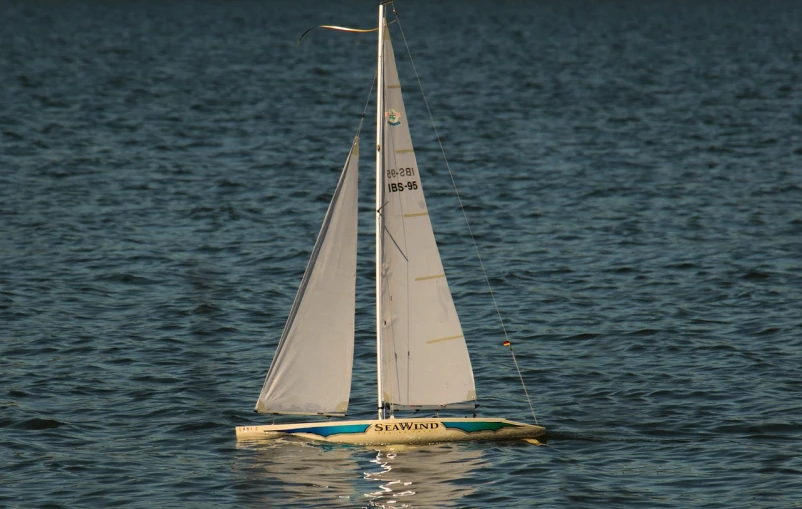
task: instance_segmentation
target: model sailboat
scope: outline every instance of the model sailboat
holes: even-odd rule
[[[543,427],[497,418],[396,417],[396,411],[475,408],[476,393],[469,354],[438,251],[423,193],[422,181],[413,148],[383,4],[379,6],[377,95],[376,186],[376,288],[378,419],[242,426],[236,428],[237,439],[293,436],[322,441],[367,445],[433,443],[445,441],[535,439],[546,432]],[[354,342],[359,140],[357,136],[346,161],[255,408],[260,413],[344,417],[349,403]]]

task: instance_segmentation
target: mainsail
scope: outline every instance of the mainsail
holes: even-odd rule
[[[358,136],[354,141],[327,212],[256,406],[256,411],[264,413],[344,415],[347,409],[350,395],[354,341],[355,289],[356,267],[358,176]]]
[[[384,154],[377,159],[381,162],[377,177],[381,184],[378,225],[381,229],[379,278],[380,308],[379,330],[381,401],[395,408],[438,407],[477,399],[469,354],[441,261],[424,198],[421,177],[412,144],[389,32],[385,27],[382,53],[381,106],[383,113],[379,149]]]

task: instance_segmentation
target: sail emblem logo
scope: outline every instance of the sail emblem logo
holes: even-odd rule
[[[393,109],[390,109],[384,114],[387,119],[387,123],[392,126],[397,126],[401,124],[401,119],[400,121],[401,114],[397,111]]]

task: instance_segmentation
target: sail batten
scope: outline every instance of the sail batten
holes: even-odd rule
[[[459,339],[464,339],[464,336],[460,334],[461,335],[457,335],[448,337],[439,338],[427,341],[426,343],[428,344],[432,344]]]
[[[345,415],[350,395],[352,366],[353,362],[357,230],[358,168],[358,138],[356,138],[339,179],[267,376],[255,408],[257,412],[268,413],[306,415]]]

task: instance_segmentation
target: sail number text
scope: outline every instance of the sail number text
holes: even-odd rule
[[[392,178],[410,176],[415,176],[415,168],[411,167],[406,167],[408,168],[388,169],[386,170],[387,178]]]
[[[417,181],[409,181],[405,183],[388,183],[388,188],[389,192],[401,192],[405,190],[414,190],[418,189],[418,185]]]

